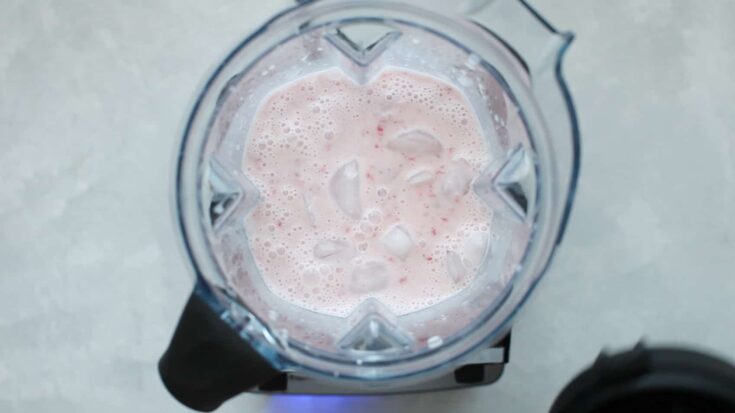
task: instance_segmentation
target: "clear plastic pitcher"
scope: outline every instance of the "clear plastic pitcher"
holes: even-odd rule
[[[281,372],[319,379],[349,389],[368,389],[380,392],[427,381],[457,367],[479,350],[504,338],[514,317],[546,269],[562,236],[572,202],[579,164],[579,139],[573,105],[562,76],[561,60],[573,36],[556,30],[522,0],[444,1],[391,1],[323,0],[298,4],[271,19],[233,50],[216,70],[200,94],[188,122],[178,158],[175,194],[176,211],[183,241],[196,281],[195,289],[170,348],[160,363],[164,381],[175,396],[192,407],[209,410],[236,393],[252,388]],[[357,83],[366,82],[384,67],[396,67],[424,73],[450,82],[468,98],[479,120],[492,155],[488,168],[472,183],[472,190],[493,210],[490,246],[471,285],[452,297],[419,311],[397,315],[376,299],[366,299],[346,318],[317,313],[279,298],[266,287],[250,250],[244,222],[261,198],[241,167],[247,131],[260,102],[275,88],[304,75],[337,67]],[[224,356],[228,351],[245,352],[245,359]]]

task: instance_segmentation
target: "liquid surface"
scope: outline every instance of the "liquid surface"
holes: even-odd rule
[[[299,78],[271,93],[259,107],[249,132],[243,166],[244,172],[260,191],[260,202],[246,220],[251,250],[267,287],[279,297],[313,311],[345,317],[366,298],[375,297],[398,315],[421,310],[458,292],[471,282],[486,251],[491,213],[470,186],[489,161],[488,147],[470,103],[455,87],[439,79],[403,69],[392,68],[383,71],[367,85],[358,85],[336,68]]]

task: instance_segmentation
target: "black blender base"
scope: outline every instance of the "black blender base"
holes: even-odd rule
[[[503,340],[491,347],[478,352],[465,364],[456,369],[452,372],[428,381],[404,385],[378,386],[368,386],[363,384],[359,386],[348,386],[344,384],[336,384],[335,381],[305,376],[290,372],[285,372],[258,386],[253,392],[264,394],[279,394],[366,395],[395,394],[457,389],[491,384],[500,379],[510,355],[510,331]]]

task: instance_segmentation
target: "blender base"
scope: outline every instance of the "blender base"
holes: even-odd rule
[[[363,385],[351,387],[343,385],[335,385],[332,381],[300,375],[296,373],[285,372],[260,385],[251,392],[265,394],[363,395],[395,394],[457,389],[491,384],[499,380],[509,359],[510,353],[511,333],[509,333],[498,343],[475,354],[462,365],[453,371],[444,375],[425,382],[403,385],[392,385],[388,387],[372,387]]]

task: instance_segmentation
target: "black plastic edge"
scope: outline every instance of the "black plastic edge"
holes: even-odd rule
[[[672,348],[660,348],[648,349],[639,343],[634,349],[611,355],[601,354],[594,364],[581,373],[568,384],[557,397],[550,409],[550,413],[604,413],[643,412],[654,413],[674,411],[681,413],[704,411],[708,413],[729,413],[735,411],[735,366],[717,358],[691,350]]]
[[[264,359],[235,331],[217,315],[196,291],[189,298],[168,348],[160,360],[158,366],[160,376],[166,388],[179,402],[195,410],[207,412],[214,410],[227,400],[277,376],[281,373]]]

